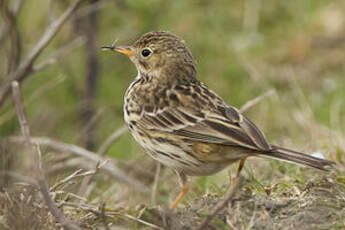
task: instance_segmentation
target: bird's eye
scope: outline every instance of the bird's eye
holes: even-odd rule
[[[141,53],[143,57],[147,57],[153,52],[149,49],[145,48],[146,49],[143,49]]]

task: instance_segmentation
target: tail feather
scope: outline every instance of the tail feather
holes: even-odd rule
[[[326,171],[329,170],[326,168],[330,167],[336,163],[334,162],[323,159],[317,158],[306,154],[277,146],[272,145],[271,147],[272,147],[271,151],[262,154],[262,156],[273,158],[303,165],[305,165],[318,169]]]

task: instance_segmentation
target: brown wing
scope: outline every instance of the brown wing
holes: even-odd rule
[[[196,141],[243,147],[255,150],[269,150],[270,146],[266,141],[261,131],[249,120],[236,109],[223,103],[219,97],[209,90],[205,93],[202,88],[196,89],[194,88],[204,86],[190,86],[189,93],[182,93],[187,91],[183,90],[169,91],[177,96],[175,103],[159,110],[155,109],[151,112],[144,112],[141,117],[136,123],[145,129],[164,132],[168,132],[188,139],[192,141]]]

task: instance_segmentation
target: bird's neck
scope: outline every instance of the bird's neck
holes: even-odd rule
[[[193,83],[198,82],[197,73],[195,69],[196,68],[189,68],[185,66],[181,68],[175,66],[173,67],[167,67],[156,70],[145,72],[138,71],[138,78],[142,79],[143,84],[144,83],[155,83],[156,85],[163,86],[168,86],[181,84],[184,85],[188,85],[189,83]]]

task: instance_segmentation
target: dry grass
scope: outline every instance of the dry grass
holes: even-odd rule
[[[228,190],[230,182],[224,179],[225,173],[211,177],[209,184],[203,180],[192,180],[192,191],[174,213],[167,209],[168,203],[178,191],[175,180],[166,180],[174,175],[169,169],[162,167],[159,174],[155,174],[156,162],[141,154],[130,162],[117,164],[119,168],[127,172],[127,176],[140,181],[148,188],[152,187],[154,199],[159,205],[150,206],[150,193],[140,193],[129,186],[114,181],[113,176],[102,169],[110,162],[105,162],[101,165],[79,156],[77,157],[66,147],[62,153],[58,148],[45,148],[43,163],[50,179],[50,193],[58,207],[70,218],[85,229],[193,229],[198,226],[220,201]],[[333,140],[324,148],[329,153],[326,157],[336,161],[338,165],[330,172],[319,172],[313,169],[304,168],[276,161],[250,159],[241,178],[239,191],[226,208],[220,211],[211,222],[207,229],[344,229],[345,209],[344,138],[340,132],[331,130],[313,120],[304,110],[300,110],[296,116],[296,122],[300,122],[314,130],[313,136],[319,140]],[[25,164],[18,168],[18,162],[13,160],[12,156],[18,157],[25,152],[25,147],[15,146],[3,142],[2,149],[3,166],[1,180],[4,185],[0,193],[0,226],[5,229],[45,229],[57,229],[61,228],[45,205],[40,194],[30,178],[30,173],[26,174]],[[83,184],[85,177],[89,177],[88,184]],[[287,138],[283,143],[289,143],[291,139]],[[230,172],[235,170],[235,165]]]
[[[345,6],[342,0],[330,2],[313,0],[293,1],[218,1],[178,1],[137,0],[131,1],[102,2],[97,9],[101,15],[99,31],[99,47],[114,39],[115,30],[121,44],[127,44],[144,32],[158,28],[172,31],[184,38],[198,60],[200,78],[232,105],[253,105],[245,112],[265,133],[270,142],[306,152],[318,152],[338,164],[328,173],[271,160],[249,159],[242,174],[238,192],[228,205],[214,217],[207,229],[345,229],[345,93],[344,42]],[[42,154],[42,164],[51,197],[56,205],[65,215],[84,229],[195,229],[222,199],[230,187],[229,174],[234,174],[237,165],[210,177],[191,178],[190,191],[173,213],[166,208],[180,191],[174,172],[163,166],[157,168],[157,163],[146,155],[125,131],[122,118],[123,93],[131,80],[130,74],[135,74],[135,69],[127,60],[108,54],[99,54],[99,62],[104,70],[99,85],[99,92],[95,97],[95,115],[90,121],[97,123],[98,132],[93,151],[85,150],[82,143],[87,129],[94,125],[79,123],[80,108],[83,103],[79,97],[84,83],[82,77],[85,67],[82,63],[84,55],[78,47],[85,44],[85,39],[79,39],[71,26],[62,31],[37,63],[48,64],[23,85],[24,104],[28,113],[28,119],[33,135],[43,136],[34,140],[39,141]],[[20,130],[13,105],[7,100],[0,111],[0,229],[62,229],[47,207],[34,179],[34,174],[31,169],[32,159],[27,148],[17,136]],[[35,12],[35,4],[26,4],[19,24],[25,44],[23,55],[33,47],[44,31],[47,15]],[[0,49],[0,59],[6,59],[6,63],[0,66],[0,73],[6,72],[6,66],[7,55],[11,49],[12,40],[8,40]],[[77,16],[87,15],[94,8],[86,6]],[[57,5],[54,12],[58,14],[66,7]],[[259,102],[251,100],[268,92]],[[55,60],[54,64],[49,62],[51,57]]]

